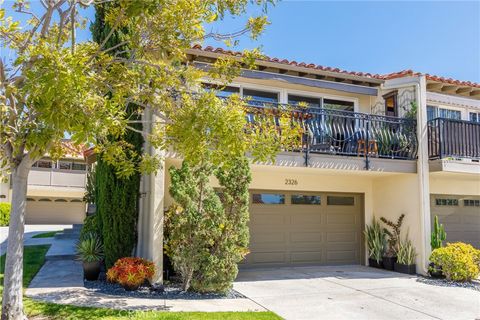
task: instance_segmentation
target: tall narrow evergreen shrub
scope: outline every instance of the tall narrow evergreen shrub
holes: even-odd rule
[[[115,172],[115,168],[103,161],[99,156],[96,171],[96,197],[97,215],[101,222],[102,234],[104,243],[105,261],[107,267],[111,267],[118,258],[132,255],[136,240],[136,226],[138,215],[138,206],[140,182],[140,174],[136,173],[126,178],[119,178]],[[95,20],[91,27],[93,38],[97,43],[102,43],[112,29],[105,22],[105,9],[109,6],[115,6],[115,2],[106,2],[95,6],[96,11]],[[132,157],[138,157],[142,151],[143,137],[138,133],[129,130],[121,137],[111,137],[112,141],[121,139],[126,142],[125,147],[131,150]],[[128,28],[123,28],[115,31],[105,45],[105,49],[112,47],[124,41],[128,36]],[[133,120],[141,120],[137,105],[128,105],[126,112],[126,118]],[[125,46],[120,46],[109,53],[125,56]],[[141,124],[134,124],[130,125],[139,130],[143,129]]]

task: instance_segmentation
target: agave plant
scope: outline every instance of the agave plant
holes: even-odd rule
[[[412,243],[409,239],[405,239],[404,241],[400,240],[399,242],[397,254],[397,263],[405,265],[411,265],[415,264],[415,260],[417,255],[414,247]]]
[[[383,228],[381,227],[379,222],[373,216],[372,220],[372,224],[370,226],[366,226],[366,230],[363,232],[366,238],[369,256],[369,258],[374,259],[379,264],[382,259],[382,257],[385,245],[385,233]]]
[[[101,261],[104,257],[103,245],[101,241],[99,236],[95,233],[91,232],[83,236],[79,241],[76,246],[79,259],[84,262],[94,262]]]

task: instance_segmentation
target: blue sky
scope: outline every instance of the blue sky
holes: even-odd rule
[[[409,69],[464,80],[480,82],[480,0],[467,2],[457,1],[294,1],[284,0],[268,10],[268,14],[271,24],[260,38],[254,43],[242,37],[238,50],[261,46],[264,53],[270,56],[340,68],[348,70],[376,73],[386,73]],[[215,31],[226,32],[239,30],[247,17],[228,18],[207,28]],[[209,40],[204,45],[222,46],[221,43]],[[85,39],[89,38],[88,30],[79,34]],[[254,14],[259,9],[251,7],[247,14]],[[93,10],[88,10],[88,16],[93,20]],[[6,0],[4,4],[8,7],[11,2]]]
[[[263,46],[263,52],[269,56],[341,68],[346,70],[376,73],[388,73],[407,69],[465,80],[480,82],[480,1],[461,2],[433,1],[331,1],[284,1],[279,3],[267,13],[271,24],[257,43]],[[214,30],[222,31],[239,28],[242,19],[228,19],[220,24],[215,25]],[[242,42],[240,47],[250,48],[255,45],[247,40]]]

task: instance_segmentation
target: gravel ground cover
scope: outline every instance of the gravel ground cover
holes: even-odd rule
[[[424,277],[419,277],[416,281],[430,285],[446,287],[461,287],[471,289],[476,291],[480,291],[480,280],[474,280],[470,282],[459,282],[451,281],[444,279],[436,279]]]
[[[165,283],[163,290],[154,287],[142,286],[137,291],[127,291],[118,284],[107,282],[105,276],[103,273],[97,281],[84,281],[85,287],[91,290],[104,294],[138,298],[159,299],[233,299],[244,298],[246,297],[232,289],[225,294],[214,294],[216,293],[203,294],[192,292],[183,292],[179,283],[171,282]]]

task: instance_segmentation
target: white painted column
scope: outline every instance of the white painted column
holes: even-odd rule
[[[164,164],[155,174],[143,175],[141,179],[139,209],[138,232],[138,238],[136,252],[137,256],[153,261],[157,270],[153,280],[154,284],[162,284],[163,280],[163,232],[164,210],[164,181],[165,177]],[[151,132],[152,126],[151,122],[155,121],[156,116],[152,115],[152,110],[146,109],[142,117],[144,124],[144,128],[146,132]],[[153,148],[149,142],[145,140],[144,151],[152,155],[159,154],[160,151]]]
[[[416,92],[418,104],[417,111],[417,126],[418,148],[418,154],[417,169],[420,197],[420,206],[421,226],[423,243],[423,247],[420,254],[424,264],[420,270],[426,275],[428,271],[429,258],[431,251],[430,241],[431,231],[430,191],[429,176],[429,164],[428,141],[427,109],[426,88],[426,80],[425,76],[419,76],[416,88]]]

